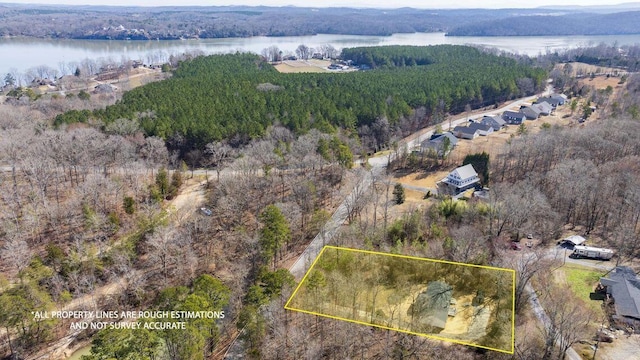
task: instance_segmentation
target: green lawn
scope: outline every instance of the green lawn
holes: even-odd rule
[[[566,265],[557,270],[564,272],[566,280],[573,293],[579,298],[583,300],[593,309],[597,312],[601,311],[601,301],[596,301],[590,300],[589,295],[594,289],[594,287],[605,273],[603,272],[573,265]]]

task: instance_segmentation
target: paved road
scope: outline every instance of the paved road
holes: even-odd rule
[[[322,249],[333,237],[338,231],[341,225],[345,223],[348,215],[348,204],[353,202],[357,196],[368,189],[372,183],[372,175],[376,176],[383,172],[384,167],[379,164],[372,167],[371,171],[367,171],[357,185],[358,191],[352,191],[336,210],[330,219],[307,247],[294,264],[289,269],[298,282],[300,281],[310,266]]]
[[[564,248],[560,246],[549,248],[548,253],[548,257],[556,258],[562,260],[564,265],[565,263],[574,264],[594,269],[607,272],[615,268],[615,262],[609,261],[586,259],[578,259],[570,258],[569,256],[572,252],[572,250]]]
[[[536,294],[529,283],[525,288],[525,290],[529,296],[529,301],[532,307],[532,311],[542,324],[548,329],[550,325],[550,320],[545,311],[540,304]],[[573,348],[569,348],[566,352],[566,355],[569,360],[582,360],[582,358]],[[558,340],[558,345],[560,345],[559,342]]]
[[[498,109],[494,109],[470,116],[461,117],[448,121],[446,121],[440,124],[443,130],[447,130],[452,129],[460,124],[467,123],[469,118],[479,119],[485,116],[498,114],[511,109],[518,108],[525,103],[529,103],[535,100],[539,97],[546,96],[552,94],[553,90],[552,86],[548,86],[544,92],[538,95],[520,99],[512,102]],[[417,146],[419,146],[422,141],[429,139],[434,132],[435,126],[420,131],[415,135],[410,135],[401,142],[407,149],[411,149]]]
[[[297,280],[301,280],[311,264],[318,255],[322,249],[332,238],[338,231],[341,225],[346,221],[348,213],[347,208],[348,204],[357,195],[355,191],[348,195],[348,196],[336,210],[329,221],[325,225],[321,231],[306,248],[289,270]],[[384,169],[392,158],[393,154],[368,159],[371,170],[366,172],[360,181],[357,186],[360,192],[367,191],[372,182],[372,176],[378,176],[383,173]],[[418,145],[424,140],[429,138],[435,130],[435,126],[423,130],[416,135],[412,135],[406,138],[401,141],[401,146],[405,146],[410,149]],[[512,102],[501,108],[473,115],[477,118],[496,113],[518,106],[526,102],[531,101],[537,97],[535,96]],[[466,116],[440,124],[445,130],[468,121]],[[239,346],[239,341],[234,341],[231,345],[229,350],[224,358],[236,358],[232,354],[240,354],[235,348]],[[219,174],[222,176],[235,176],[240,174],[230,169],[226,169]],[[193,175],[215,174],[215,172],[204,170],[194,170]],[[0,171],[11,171],[11,167],[7,166],[1,166]],[[551,92],[550,86],[544,94]],[[420,191],[427,190],[431,190],[426,188],[419,188]],[[419,187],[415,187],[417,191]]]
[[[316,236],[299,257],[295,263],[290,267],[290,271],[298,281],[301,280],[311,264],[321,251],[325,244],[329,243],[332,238],[338,231],[340,227],[345,221],[347,217],[347,204],[348,200],[353,200],[354,192],[352,192],[336,210],[321,232]],[[393,158],[394,154],[390,153],[391,154],[369,158],[368,163],[372,167],[371,171],[366,173],[359,183],[360,190],[366,190],[372,184],[372,175],[377,176],[381,174],[389,163]],[[434,133],[435,126],[421,130],[418,134],[411,135],[401,141],[399,146],[405,146],[408,150],[420,144],[423,140],[427,139]],[[474,118],[480,117],[501,112],[531,101],[539,96],[533,96],[512,102],[501,108],[473,115]],[[224,359],[236,359],[242,357],[241,345],[239,341],[234,341],[225,355]],[[468,121],[468,117],[463,117],[441,124],[441,126],[449,128],[449,122],[452,127]],[[552,92],[552,88],[549,86],[542,96]]]
[[[572,251],[559,246],[549,248],[546,257],[563,260],[563,264],[566,263],[577,264],[586,267],[604,271],[609,271],[615,267],[615,263],[608,261],[602,261],[583,259],[576,259],[568,258]],[[529,296],[529,301],[533,312],[540,322],[547,328],[550,326],[550,321],[544,309],[539,302],[537,295],[530,283],[529,283],[525,288],[525,290]],[[566,353],[568,360],[582,360],[582,358],[573,348],[569,348]]]

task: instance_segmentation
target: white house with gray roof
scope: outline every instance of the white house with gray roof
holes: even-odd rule
[[[471,164],[468,164],[457,168],[450,173],[446,178],[441,181],[441,183],[445,184],[451,189],[454,194],[458,194],[472,188],[479,187],[480,185],[480,180],[477,173]]]
[[[494,131],[493,127],[480,123],[470,123],[468,127],[472,129],[476,129],[477,130],[479,135],[482,136],[486,136],[490,134]]]
[[[457,137],[471,140],[477,138],[479,135],[478,131],[479,130],[464,126],[456,126],[453,130],[453,134]]]

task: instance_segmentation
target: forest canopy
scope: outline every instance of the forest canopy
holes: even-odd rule
[[[484,53],[472,47],[443,45],[424,47],[402,46],[356,48],[344,50],[344,58],[371,65],[375,70],[343,73],[314,73],[282,74],[257,55],[242,53],[202,57],[181,63],[172,78],[135,89],[125,94],[121,101],[104,109],[88,112],[73,111],[57,116],[55,124],[86,122],[95,117],[107,124],[122,118],[138,120],[148,136],[158,136],[168,141],[179,137],[180,149],[201,148],[209,142],[238,136],[246,140],[262,136],[270,125],[278,123],[298,133],[304,133],[313,128],[332,133],[338,127],[354,132],[361,126],[373,124],[379,118],[386,117],[392,126],[412,114],[412,109],[423,108],[426,114],[422,126],[426,125],[433,115],[460,112],[468,105],[473,108],[490,105],[539,90],[544,84],[545,71],[517,64],[514,60]],[[518,88],[523,79],[531,79],[528,89]]]

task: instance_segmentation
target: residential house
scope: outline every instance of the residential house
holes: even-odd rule
[[[502,127],[506,126],[506,122],[499,116],[497,115],[493,115],[495,116],[484,116],[480,122],[482,124],[490,126],[495,130],[493,131],[499,131]]]
[[[471,140],[477,138],[479,135],[478,130],[463,126],[457,126],[453,129],[453,133],[456,137],[460,138],[469,139]]]
[[[627,323],[640,325],[640,279],[631,268],[624,266],[619,266],[609,273],[608,278],[600,278],[600,284],[606,288],[606,293],[608,297],[613,299],[614,305],[616,312],[614,319],[622,321]]]
[[[541,102],[545,102],[549,103],[555,110],[556,107],[564,104],[564,100],[556,99],[558,98],[546,97],[540,97],[536,102],[536,104],[543,103]]]
[[[480,123],[470,123],[468,127],[471,129],[475,129],[477,130],[479,135],[484,136],[486,136],[492,133],[494,129],[491,126]]]
[[[451,132],[447,132],[440,134],[433,134],[430,139],[426,140],[421,143],[421,152],[427,152],[431,150],[439,156],[445,156],[449,154],[457,144],[458,140]],[[449,144],[445,147],[445,139],[448,139]]]
[[[520,125],[526,118],[526,116],[521,112],[505,111],[502,116],[502,117],[506,122],[507,124],[514,125]]]
[[[568,99],[566,95],[562,94],[552,94],[550,97],[553,99],[558,101],[559,103],[559,105],[564,105],[567,101]]]
[[[540,114],[539,110],[536,108],[532,106],[521,106],[520,110],[519,111],[523,113],[526,117],[526,119],[531,120],[535,120],[539,118]]]
[[[533,108],[537,109],[540,115],[542,116],[546,116],[550,115],[553,111],[554,108],[548,102],[544,101],[532,105]]]
[[[434,140],[440,137],[445,136],[450,139],[451,144],[455,146],[458,142],[458,138],[455,137],[451,132],[447,131],[448,132],[439,133],[437,134],[435,133],[431,135],[430,140]]]
[[[472,188],[476,188],[480,187],[480,180],[477,173],[471,164],[467,164],[454,170],[444,179],[441,182],[449,187],[450,192],[456,195],[461,193],[467,190]]]
[[[407,315],[423,326],[431,326],[444,329],[449,315],[450,305],[452,301],[453,289],[450,285],[442,281],[433,281],[427,284],[427,289],[418,295],[407,311]]]

